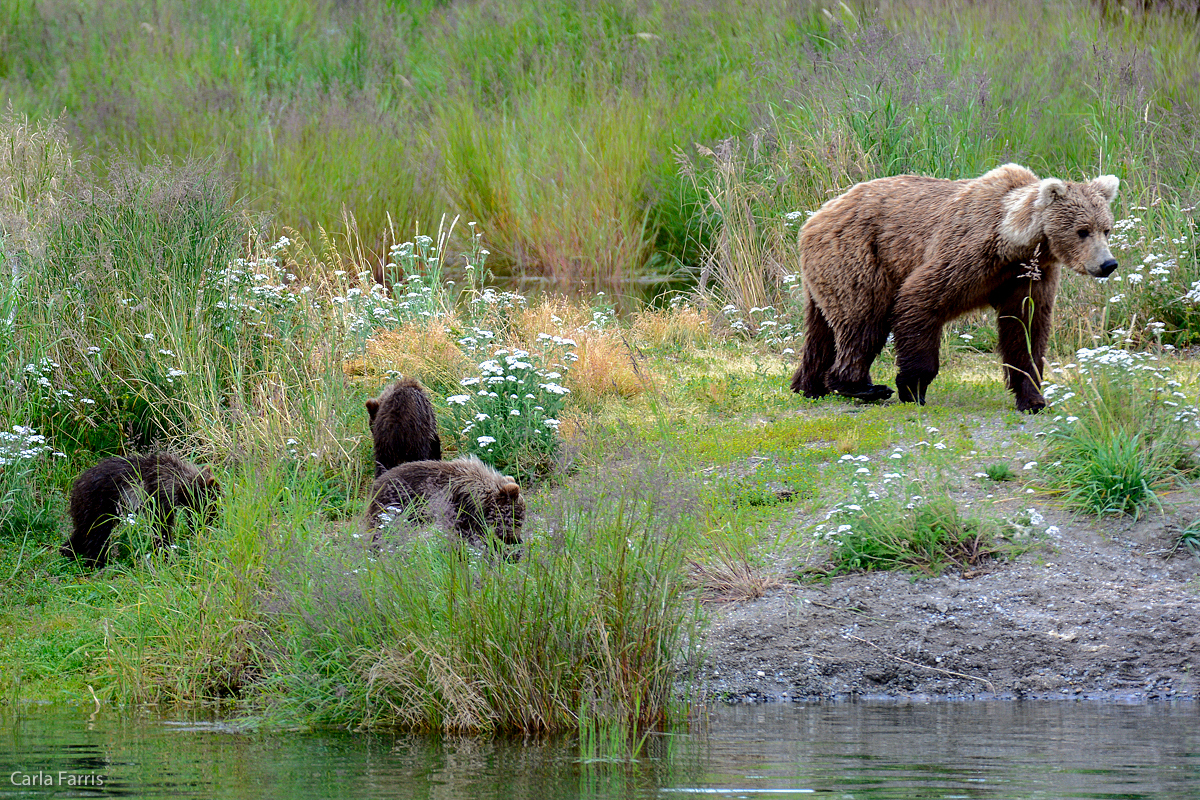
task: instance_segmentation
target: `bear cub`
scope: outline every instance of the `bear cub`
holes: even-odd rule
[[[74,526],[70,539],[59,548],[62,555],[77,558],[94,567],[102,567],[107,562],[111,533],[119,517],[139,509],[144,500],[151,504],[155,518],[156,546],[163,549],[169,545],[177,508],[187,508],[211,518],[214,510],[212,504],[220,492],[219,484],[207,467],[198,467],[170,453],[161,452],[145,456],[109,457],[82,473],[74,482],[70,493],[69,511]]]
[[[369,415],[369,422],[374,444],[375,477],[398,465],[408,462],[430,460],[437,461],[442,458],[441,444],[432,404],[419,384],[410,377],[398,381],[383,391],[378,398],[367,400],[365,404]]]
[[[516,482],[473,456],[465,456],[449,461],[424,460],[406,463],[392,468],[375,480],[365,522],[367,528],[382,528],[381,515],[392,507],[410,508],[418,520],[431,521],[435,518],[466,541],[476,545],[484,544],[488,528],[505,544],[519,544],[525,516],[525,501]]]

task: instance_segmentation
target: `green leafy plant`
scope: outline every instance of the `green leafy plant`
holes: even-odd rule
[[[984,473],[987,479],[996,482],[1003,482],[1015,480],[1016,476],[1009,464],[1004,462],[999,462],[985,466]]]
[[[947,569],[975,566],[998,553],[996,525],[976,518],[963,518],[949,497],[914,501],[909,508],[900,509],[885,503],[868,508],[835,529],[831,559],[834,573],[864,570],[901,570],[930,575],[940,574]]]
[[[1200,560],[1200,519],[1197,519],[1188,525],[1178,536],[1175,544],[1171,552],[1174,553],[1180,549],[1184,549],[1193,556]]]

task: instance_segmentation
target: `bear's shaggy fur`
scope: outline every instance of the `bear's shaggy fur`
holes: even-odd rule
[[[365,522],[367,528],[379,527],[381,514],[391,507],[410,508],[418,520],[429,521],[438,516],[463,539],[477,545],[483,544],[489,529],[505,544],[519,544],[525,515],[525,501],[516,482],[471,455],[448,461],[415,461],[393,467],[374,481]]]
[[[432,404],[419,384],[411,378],[404,378],[386,388],[379,397],[365,401],[374,444],[375,473],[376,478],[393,467],[407,462],[427,460],[440,460],[442,456],[440,439]]]
[[[144,499],[152,505],[155,518],[156,546],[165,547],[169,545],[177,508],[187,508],[211,516],[211,502],[220,492],[219,485],[207,467],[200,468],[170,453],[161,452],[145,456],[109,457],[82,473],[73,484],[70,497],[69,512],[74,524],[72,535],[60,550],[62,555],[81,559],[91,566],[102,567],[107,561],[111,533],[119,517],[138,509]]]
[[[1021,411],[1036,412],[1045,406],[1040,379],[1061,266],[1094,277],[1107,277],[1117,266],[1106,241],[1114,221],[1108,205],[1115,199],[1120,181],[1109,174],[1081,184],[1037,176],[1017,164],[1005,164],[976,179],[955,181],[908,175],[865,181],[825,204],[803,226],[799,241],[806,311],[806,334],[802,360],[792,379],[792,390],[816,398],[832,392],[871,401],[889,398],[892,389],[871,382],[869,368],[893,332],[898,371],[896,382],[901,400],[925,403],[926,388],[938,373],[941,332],[945,323],[969,311],[989,306],[997,311],[1000,351],[1007,383]]]

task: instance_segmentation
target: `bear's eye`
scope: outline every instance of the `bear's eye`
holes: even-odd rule
[[[1084,239],[1089,235],[1089,229],[1083,228],[1077,231],[1079,238]]]
[[[1111,231],[1111,229],[1106,229],[1104,232],[1105,237],[1107,237],[1110,235]]]

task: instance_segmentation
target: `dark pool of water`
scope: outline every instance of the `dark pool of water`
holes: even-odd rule
[[[909,704],[862,702],[837,704],[716,707],[700,715],[689,730],[650,736],[636,758],[603,748],[582,749],[575,738],[536,739],[443,737],[338,732],[243,734],[210,720],[125,714],[59,707],[0,714],[0,796],[27,797],[111,796],[232,798],[387,797],[455,799],[496,798],[780,798],[812,795],[833,798],[1200,798],[1200,704],[1127,705],[1054,702],[1017,702]]]

